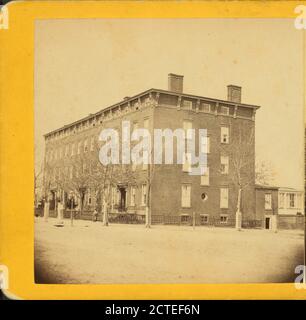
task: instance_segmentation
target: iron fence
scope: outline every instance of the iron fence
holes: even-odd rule
[[[195,215],[195,218],[191,215],[179,215],[157,214],[151,215],[151,221],[152,225],[171,225],[194,226],[221,227],[235,227],[235,219],[231,218],[227,218],[223,220],[219,217],[200,215]],[[145,214],[127,213],[108,213],[108,219],[109,223],[134,224],[145,224]],[[63,215],[64,219],[71,219],[71,214],[73,215],[73,219],[78,220],[93,220],[93,210],[75,210],[65,209]],[[242,228],[263,228],[263,220],[242,220]],[[35,208],[35,216],[43,216],[43,208]],[[57,212],[54,210],[49,210],[49,217],[57,218]],[[100,212],[96,217],[96,221],[103,221],[103,216]],[[302,216],[296,224],[302,225],[304,223],[304,219]]]

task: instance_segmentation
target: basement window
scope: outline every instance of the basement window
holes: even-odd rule
[[[225,224],[228,223],[228,216],[226,215],[221,215],[220,218],[220,222],[221,224]]]
[[[190,220],[190,216],[186,214],[182,215],[181,216],[181,223],[188,223]]]
[[[201,214],[200,216],[200,220],[201,224],[207,224],[209,221],[209,215],[207,214]]]

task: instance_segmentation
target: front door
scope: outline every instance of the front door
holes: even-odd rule
[[[267,217],[265,219],[265,229],[270,229],[270,219],[271,218]]]
[[[120,189],[119,187],[120,195],[119,208],[119,212],[120,210],[121,212],[126,210],[126,188],[121,187]]]
[[[49,210],[55,210],[56,208],[56,192],[53,190],[51,190],[50,195],[49,201],[50,205],[49,206]]]

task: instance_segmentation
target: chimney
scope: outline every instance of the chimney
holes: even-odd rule
[[[168,75],[168,90],[174,92],[182,93],[183,91],[183,75],[179,75],[171,73],[169,74]]]
[[[227,86],[228,92],[228,101],[239,103],[241,103],[241,87],[239,86],[233,85],[229,85]]]

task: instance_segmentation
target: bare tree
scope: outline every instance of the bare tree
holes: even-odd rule
[[[93,180],[93,175],[95,174],[92,170],[91,165],[93,161],[94,157],[93,153],[88,150],[84,148],[83,152],[78,151],[77,155],[73,156],[67,161],[65,166],[69,170],[65,169],[66,176],[63,176],[62,177],[63,187],[68,190],[75,192],[78,197],[79,201],[79,205],[81,216],[84,209],[84,203],[85,195]],[[67,177],[68,171],[69,173],[69,177]]]
[[[254,185],[255,181],[253,172],[254,168],[255,144],[254,127],[250,127],[248,123],[242,123],[237,125],[234,133],[232,131],[230,145],[225,144],[221,144],[220,153],[229,157],[229,168],[230,166],[229,179],[237,191],[236,212],[235,216],[236,224],[236,229],[240,230],[242,222],[242,195],[244,190],[251,185]],[[222,169],[220,169],[221,173]]]
[[[92,147],[91,160],[91,170],[89,180],[88,182],[95,194],[96,202],[96,208],[100,213],[102,210],[103,216],[103,225],[108,226],[108,217],[111,206],[112,196],[112,192],[113,188],[117,188],[121,185],[129,187],[136,184],[136,178],[137,174],[132,170],[132,165],[112,164],[103,165],[99,160],[98,156],[100,149],[99,142],[95,141]]]
[[[37,192],[41,187],[41,179],[43,172],[43,166],[41,165],[39,166],[38,164],[38,166],[34,168],[34,190],[35,200],[34,198],[35,204],[35,208],[37,204]]]
[[[151,161],[149,161],[147,173],[146,182],[147,189],[146,208],[146,216],[145,227],[147,228],[151,228],[152,218],[152,199],[151,195],[152,189],[152,185],[154,177],[155,167],[152,160],[154,155],[153,154],[153,147],[151,150]]]
[[[271,185],[274,181],[275,175],[275,171],[271,163],[269,162],[262,161],[258,161],[256,164],[255,171],[255,179],[256,183],[264,185]]]

